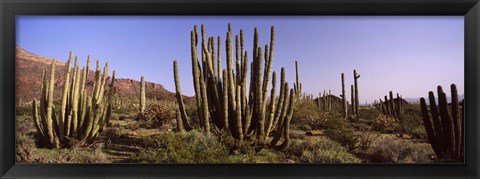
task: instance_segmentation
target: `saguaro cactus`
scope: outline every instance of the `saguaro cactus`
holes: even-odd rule
[[[354,68],[353,74],[354,72],[354,82],[355,98],[355,114],[353,115],[357,115],[358,111],[359,103],[358,88],[358,78],[360,78],[360,76]]]
[[[449,161],[460,162],[464,160],[464,155],[463,135],[464,131],[463,114],[463,101],[459,105],[457,90],[455,84],[451,84],[451,95],[452,97],[450,110],[448,105],[446,96],[441,86],[437,86],[438,99],[439,105],[436,105],[434,93],[431,90],[429,93],[430,111],[427,107],[425,99],[421,98],[420,100],[423,123],[432,147],[438,158],[444,160]]]
[[[108,77],[108,62],[105,66],[102,75],[98,60],[94,84],[91,96],[88,95],[86,86],[87,80],[88,66],[90,62],[89,59],[86,66],[81,71],[76,57],[73,75],[71,65],[73,55],[72,51],[65,67],[65,82],[63,86],[62,100],[60,105],[60,115],[54,112],[55,107],[53,100],[55,77],[55,66],[56,60],[52,61],[49,80],[45,74],[45,70],[43,70],[42,75],[43,82],[41,90],[41,97],[39,102],[33,101],[33,115],[35,126],[39,135],[46,142],[52,147],[58,148],[68,146],[74,138],[81,145],[94,139],[107,123],[111,115],[113,92],[115,77],[115,70],[113,73],[108,96],[104,97],[107,75]]]
[[[302,94],[301,83],[299,81],[298,63],[299,62],[295,61],[296,77],[296,81],[294,85],[295,87],[294,86],[295,94],[296,94],[298,98],[296,99],[300,99],[300,98]]]
[[[140,114],[144,114],[145,108],[146,99],[145,94],[146,96],[145,91],[145,83],[144,76],[141,76],[140,93],[140,106],[139,111],[140,109]]]
[[[274,52],[274,39],[275,31],[273,25],[271,29],[270,45],[265,45],[264,53],[259,44],[259,35],[257,29],[254,30],[254,39],[250,77],[250,88],[247,92],[248,65],[249,66],[247,51],[245,51],[244,44],[243,30],[240,31],[240,36],[235,36],[235,53],[234,53],[232,27],[229,23],[225,46],[226,56],[226,69],[221,70],[220,49],[217,49],[217,58],[215,66],[215,49],[213,37],[207,38],[205,25],[201,27],[202,60],[200,63],[197,50],[198,36],[196,25],[191,32],[192,66],[193,80],[201,124],[201,126],[207,134],[210,132],[210,123],[219,129],[230,132],[233,137],[241,141],[251,141],[259,150],[267,145],[268,136],[280,134],[285,138],[284,144],[277,146],[278,140],[273,140],[269,142],[269,146],[279,149],[286,147],[288,143],[288,129],[294,102],[288,99],[287,95],[296,96],[292,89],[292,94],[288,94],[289,89],[285,77],[285,73],[283,67],[281,71],[280,93],[277,101],[275,94],[275,80],[276,82],[275,72],[272,73],[272,67]],[[268,98],[270,75],[272,75],[272,85],[270,100]],[[217,47],[221,47],[219,39]],[[279,132],[280,130],[284,131],[287,127],[287,132]],[[234,69],[234,54],[236,59]],[[177,79],[175,83],[179,83]]]
[[[354,91],[354,87],[355,86],[351,85],[351,107],[352,115],[355,116],[356,114],[356,103]]]
[[[343,115],[345,119],[348,116],[347,103],[345,89],[344,77],[344,73],[341,74],[342,88],[342,103]]]

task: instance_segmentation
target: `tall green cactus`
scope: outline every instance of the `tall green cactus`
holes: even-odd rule
[[[352,115],[355,116],[356,114],[356,108],[357,110],[356,105],[355,95],[354,90],[355,92],[354,88],[354,85],[351,85],[351,107]]]
[[[354,68],[353,74],[354,72],[354,82],[355,98],[355,114],[353,115],[358,115],[359,102],[358,89],[358,78],[360,78],[360,76]]]
[[[425,129],[432,147],[438,158],[443,160],[457,162],[462,162],[464,159],[464,139],[463,135],[464,131],[463,112],[463,101],[459,104],[456,84],[451,84],[451,95],[452,97],[450,109],[448,104],[446,95],[441,86],[437,86],[438,102],[438,106],[436,105],[434,93],[431,90],[429,93],[430,111],[427,107],[425,99],[421,97],[420,101],[423,121]]]
[[[179,122],[177,119],[177,123],[179,131],[188,130],[186,131],[191,130],[191,129],[185,107],[183,100],[183,97],[181,91],[180,82],[178,74],[178,65],[176,60],[175,59],[173,63],[174,73],[174,77],[176,92],[177,101],[179,106],[179,110],[178,114],[177,114],[180,119]]]
[[[299,62],[295,61],[296,78],[296,81],[294,85],[295,86],[294,91],[295,89],[295,94],[296,94],[298,98],[296,99],[300,99],[301,95],[302,95],[301,86],[300,82],[299,81],[298,63]]]
[[[343,114],[344,118],[347,118],[348,114],[347,105],[346,94],[345,89],[344,74],[344,73],[341,74],[342,88],[342,104]]]
[[[145,89],[145,83],[144,76],[141,76],[140,92],[139,103],[140,101],[140,106],[139,111],[140,109],[140,114],[144,114],[146,102],[146,99],[145,94],[146,96]]]
[[[206,133],[210,133],[210,124],[214,125],[214,129],[219,129],[230,132],[233,137],[241,141],[250,141],[259,149],[268,146],[276,146],[276,142],[271,141],[267,143],[268,136],[276,134],[281,130],[288,130],[290,110],[293,111],[293,102],[289,101],[286,96],[289,90],[285,80],[285,73],[282,67],[279,98],[275,97],[276,79],[275,72],[272,73],[272,68],[274,53],[274,42],[275,30],[273,25],[271,29],[270,45],[265,45],[264,49],[260,48],[258,31],[255,27],[254,32],[252,63],[250,64],[251,72],[247,72],[249,64],[247,52],[244,47],[244,40],[243,31],[240,29],[240,35],[235,36],[235,49],[233,46],[233,34],[231,25],[229,24],[225,43],[226,59],[226,68],[221,70],[220,49],[217,49],[217,54],[216,63],[214,58],[215,49],[213,37],[207,38],[205,26],[202,25],[201,31],[202,47],[201,53],[203,61],[199,62],[199,53],[197,52],[198,36],[196,25],[191,32],[192,70],[193,80],[197,102],[197,108],[199,112],[201,127]],[[250,88],[247,92],[247,80],[250,73]],[[272,74],[272,89],[269,90],[270,78]],[[285,144],[275,147],[278,149],[288,146]],[[220,38],[218,38],[217,47],[220,48]],[[283,131],[282,136],[288,138]],[[267,92],[271,93],[269,99]],[[234,56],[236,60],[234,63]],[[297,96],[292,94],[293,97]]]
[[[384,97],[385,101],[383,103],[380,98],[380,108],[379,108],[385,116],[390,116],[395,118],[399,121],[401,120],[403,112],[403,106],[404,101],[402,97],[397,93],[397,98],[393,98],[393,92],[391,91],[389,91],[389,95],[385,95]],[[391,98],[389,99],[388,100],[388,96]]]
[[[97,136],[108,122],[108,119],[111,115],[112,106],[111,108],[115,76],[115,70],[113,73],[108,97],[104,98],[107,74],[108,74],[108,62],[105,66],[102,75],[100,71],[99,63],[97,60],[97,67],[94,84],[91,96],[88,95],[86,86],[87,80],[88,66],[80,70],[78,63],[78,58],[76,58],[72,73],[71,62],[74,54],[71,52],[65,68],[65,79],[60,106],[60,114],[55,113],[54,98],[55,68],[56,60],[52,61],[49,80],[45,74],[45,69],[42,73],[43,83],[41,89],[41,97],[39,102],[33,100],[33,116],[36,129],[43,141],[54,148],[65,147],[71,144],[72,139],[79,141],[76,145],[82,145],[86,142],[89,142]],[[91,64],[89,59],[87,65]]]

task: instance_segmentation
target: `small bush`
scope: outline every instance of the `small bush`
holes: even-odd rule
[[[39,153],[47,159],[47,163],[111,163],[111,161],[108,157],[108,155],[104,153],[101,149],[81,148],[75,148],[73,149],[43,149],[39,150]]]
[[[163,102],[155,102],[149,103],[146,107],[143,115],[140,115],[136,118],[145,122],[142,125],[142,127],[151,128],[157,128],[163,125],[163,124],[173,120],[176,116],[176,112],[178,109],[177,105],[175,103],[166,101],[161,101]]]
[[[314,121],[319,120],[322,113],[318,107],[312,102],[300,102],[302,103],[297,103],[297,104],[292,117],[292,123],[295,124],[308,124],[312,122],[310,121]]]
[[[371,162],[386,163],[430,163],[433,161],[428,157],[434,153],[429,145],[430,144],[416,144],[409,141],[395,140],[391,138],[387,138],[379,142],[373,149],[371,159],[370,157]]]
[[[343,146],[336,142],[326,138],[320,138],[312,142],[311,141],[297,140],[293,140],[289,148],[285,152],[287,157],[298,161],[304,163],[360,163],[360,159],[356,158],[353,154],[347,152],[347,151]]]
[[[32,116],[32,104],[26,104],[28,105],[17,106],[16,109],[16,115],[31,116]]]
[[[311,131],[312,129],[309,125],[306,124],[302,125],[301,125],[296,128],[304,131]]]
[[[149,147],[138,154],[132,156],[131,159],[136,162],[145,163],[220,163],[226,160],[228,153],[225,147],[212,136],[207,136],[200,132],[194,130],[186,133],[165,133],[154,136],[146,140],[153,140],[153,142],[147,142],[151,145]]]
[[[44,157],[38,156],[37,151],[37,147],[36,147],[34,139],[29,136],[21,134],[17,134],[16,139],[16,162],[21,163],[43,163],[47,161]]]
[[[106,138],[112,141],[113,142],[117,141],[121,136],[121,129],[118,127],[110,127],[108,128],[103,132],[100,134],[102,135]]]
[[[355,132],[351,125],[344,120],[340,119],[335,119],[337,120],[329,120],[326,124],[327,126],[323,134],[332,140],[333,140],[339,143],[343,146],[349,151],[351,151],[359,147],[360,140],[355,134]]]

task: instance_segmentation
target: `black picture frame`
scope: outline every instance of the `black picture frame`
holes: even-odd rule
[[[480,71],[479,61],[480,45],[480,4],[478,0],[295,0],[220,0],[204,0],[200,1],[190,0],[108,0],[102,1],[83,0],[0,0],[0,26],[1,32],[0,43],[0,89],[0,178],[28,178],[32,177],[45,178],[93,178],[189,178],[303,178],[423,178],[479,178],[480,145],[479,104],[480,99],[478,90]],[[465,150],[466,158],[464,164],[281,164],[197,164],[193,165],[179,164],[15,164],[15,24],[16,15],[463,15],[465,20],[465,119],[466,135]]]

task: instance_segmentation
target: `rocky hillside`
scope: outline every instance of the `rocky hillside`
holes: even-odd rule
[[[39,99],[40,95],[42,69],[49,69],[53,59],[40,56],[27,51],[17,46],[16,49],[16,96],[22,104],[31,102],[34,99]],[[139,94],[140,82],[132,79],[116,79],[115,86],[116,90],[115,91],[116,95],[122,98],[137,99]],[[175,94],[167,90],[160,84],[146,82],[146,94],[148,99],[167,100],[175,100]],[[65,63],[57,61],[56,65],[55,80],[55,90],[54,95],[55,99],[60,99],[61,92],[64,81],[64,77]],[[94,72],[90,71],[88,78],[87,86],[90,88],[93,86]],[[92,61],[92,65],[90,69],[95,68],[94,66],[95,62]],[[109,76],[107,84],[109,84],[111,80]],[[110,69],[109,73],[111,76],[112,72]]]

